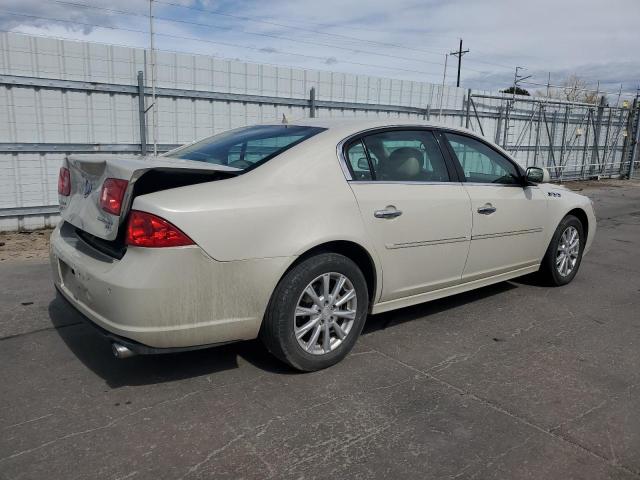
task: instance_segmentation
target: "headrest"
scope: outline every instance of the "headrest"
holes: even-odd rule
[[[393,151],[389,157],[388,164],[391,170],[394,174],[402,179],[410,179],[419,175],[421,168],[421,159],[423,155],[421,151],[417,149],[409,147],[402,147]]]

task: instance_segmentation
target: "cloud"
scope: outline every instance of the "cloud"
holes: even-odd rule
[[[576,74],[594,86],[598,79],[605,88],[634,91],[640,79],[640,59],[634,47],[640,43],[636,20],[640,17],[640,2],[636,0],[617,0],[613,3],[577,0],[538,0],[534,2],[519,0],[423,0],[395,0],[392,5],[386,0],[326,0],[319,2],[292,0],[272,0],[268,2],[253,0],[169,0],[192,8],[180,8],[156,2],[156,45],[161,49],[210,54],[214,51],[224,57],[310,68],[325,69],[329,66],[346,72],[441,83],[445,54],[457,48],[459,36],[470,51],[462,60],[462,86],[495,91],[511,84],[515,65],[525,66],[534,83],[546,83],[548,71],[556,84],[571,74]],[[127,0],[112,0],[107,4],[100,0],[4,0],[0,13],[0,29],[146,47],[148,43],[147,3]],[[455,81],[455,59],[449,58],[448,83]],[[80,3],[100,8],[83,8]],[[123,15],[118,10],[134,13]],[[69,20],[64,22],[46,19]]]
[[[80,32],[86,36],[95,30],[94,25],[100,25],[116,27],[122,18],[114,12],[77,6],[82,4],[80,0],[58,1],[51,0],[46,2],[39,0],[4,0],[0,12],[0,29],[11,30],[20,27],[34,27],[44,29],[54,26],[62,26],[70,32]],[[109,9],[130,8],[131,2],[123,0],[111,0],[109,4]],[[90,6],[102,6],[105,4],[97,0],[88,0],[83,3]]]

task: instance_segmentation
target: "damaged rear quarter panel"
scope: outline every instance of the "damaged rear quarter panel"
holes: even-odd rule
[[[243,260],[253,258],[283,257],[299,255],[321,243],[337,240],[355,241],[373,254],[354,196],[339,166],[335,151],[324,143],[316,148],[306,148],[302,157],[294,148],[254,170],[234,178],[158,192],[135,198],[133,208],[150,212],[168,220],[183,231],[214,259],[222,261]]]

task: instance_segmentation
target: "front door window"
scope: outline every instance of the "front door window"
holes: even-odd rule
[[[480,141],[467,136],[451,133],[446,133],[445,135],[457,157],[462,168],[467,182],[480,183],[513,184],[521,184],[520,175],[515,165],[499,153]]]

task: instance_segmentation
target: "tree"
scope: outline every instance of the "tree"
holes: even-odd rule
[[[515,94],[517,95],[530,96],[530,92],[525,89],[516,86],[515,89]],[[506,89],[502,90],[501,89],[501,93],[512,94],[514,93],[514,87],[512,86]]]
[[[573,102],[577,102],[597,104],[599,99],[599,93],[595,90],[589,89],[587,83],[576,75],[571,75],[559,84],[561,85],[559,86],[536,91],[536,96]]]

